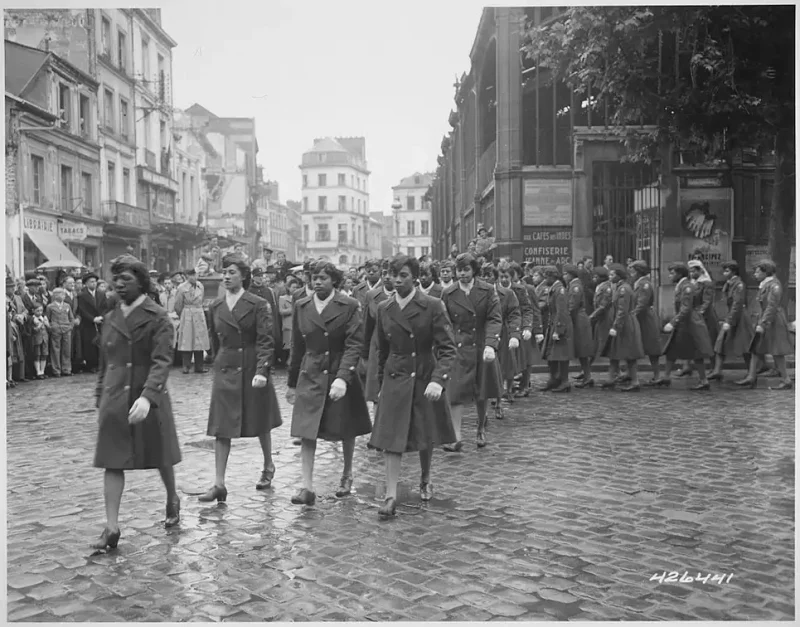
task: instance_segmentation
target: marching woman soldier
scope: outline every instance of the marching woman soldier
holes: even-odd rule
[[[266,301],[247,291],[251,278],[251,271],[243,256],[233,253],[223,256],[222,271],[225,294],[209,305],[210,334],[215,356],[213,367],[214,378],[212,385],[207,434],[216,438],[214,447],[216,477],[214,486],[198,499],[202,502],[226,501],[225,476],[232,438],[259,437],[264,463],[261,477],[255,487],[259,490],[268,489],[271,485],[275,470],[271,450],[271,430],[283,424],[273,384],[269,379],[274,357],[273,315]]]
[[[315,265],[312,276],[315,295],[297,302],[292,320],[292,348],[288,376],[287,401],[294,406],[292,416],[291,437],[301,438],[302,486],[290,501],[295,504],[314,505],[316,497],[312,482],[317,438],[342,442],[344,467],[336,497],[349,496],[352,486],[352,465],[356,437],[371,432],[369,412],[356,370],[363,340],[359,301],[338,291],[344,276],[332,263],[321,261]]]
[[[790,336],[785,310],[782,304],[782,287],[776,276],[776,265],[771,260],[763,260],[754,269],[754,277],[760,281],[758,299],[761,309],[752,343],[751,352],[763,362],[767,354],[772,356],[776,367],[783,381],[776,387],[770,387],[771,390],[787,390],[792,388],[792,383],[787,374],[786,355],[793,354],[794,350]],[[749,386],[755,388],[757,384],[757,370],[759,359],[750,359],[748,376],[736,384],[742,386]]]
[[[628,280],[627,270],[620,264],[609,264],[609,279],[615,287],[613,291],[612,307],[614,311],[614,320],[611,328],[608,333],[608,341],[601,356],[608,357],[610,361],[609,380],[601,384],[601,388],[610,388],[615,386],[618,382],[620,360],[626,362],[631,385],[620,387],[621,392],[640,391],[637,368],[637,361],[645,356],[642,344],[640,326],[634,310],[634,291]]]
[[[444,290],[442,298],[453,326],[457,351],[448,392],[455,438],[455,442],[442,447],[449,452],[457,452],[462,449],[461,430],[464,403],[476,402],[478,418],[477,447],[481,448],[486,445],[486,399],[499,397],[501,388],[500,375],[496,362],[496,354],[502,329],[502,317],[499,299],[493,288],[477,277],[479,270],[478,262],[471,253],[461,253],[456,258],[457,283]]]
[[[394,283],[389,275],[388,268],[389,263],[386,259],[383,263],[381,284],[367,293],[365,300],[366,304],[364,308],[364,329],[363,344],[361,348],[362,354],[361,368],[365,368],[366,372],[365,396],[367,401],[377,402],[380,386],[377,375],[377,346],[374,333],[377,316],[377,308],[380,303],[393,297],[394,293]]]
[[[563,268],[563,278],[567,288],[567,296],[568,310],[572,320],[574,337],[573,346],[573,357],[579,361],[583,376],[580,380],[587,381],[591,380],[591,360],[595,353],[595,343],[592,334],[591,323],[585,309],[584,300],[585,287],[579,275],[580,273],[578,267],[572,264],[566,264]]]
[[[548,362],[550,377],[542,391],[569,392],[571,388],[569,380],[569,361],[574,353],[573,342],[573,324],[568,309],[566,290],[561,280],[561,276],[556,266],[546,266],[541,270],[544,278],[543,284],[547,286],[548,292],[547,316],[548,320],[542,352],[543,358]]]
[[[431,262],[420,262],[419,279],[419,286],[421,291],[427,295],[435,297],[440,299],[443,290],[441,286],[438,282],[438,273],[436,265]]]
[[[522,340],[520,354],[521,385],[517,396],[527,397],[529,393],[530,379],[530,367],[540,362],[538,347],[534,343],[534,336],[539,338],[540,342],[543,338],[543,331],[541,321],[541,313],[533,298],[533,288],[523,281],[523,271],[519,263],[512,262],[508,265],[511,279],[511,288],[519,301],[521,314]]]
[[[487,282],[493,285],[501,306],[502,328],[499,349],[498,365],[501,373],[501,381],[505,382],[505,391],[502,395],[503,400],[512,403],[513,399],[512,389],[514,376],[519,372],[519,345],[521,334],[521,319],[519,303],[514,293],[510,288],[510,278],[508,262],[501,260],[496,268],[492,263],[484,265],[484,275]],[[504,416],[502,406],[498,397],[495,404],[495,417],[501,420]]]
[[[713,355],[713,349],[705,322],[700,314],[695,308],[695,287],[690,283],[688,267],[682,263],[674,263],[669,266],[669,277],[676,285],[674,295],[674,305],[675,315],[670,322],[665,325],[664,332],[670,334],[664,353],[666,357],[666,370],[664,379],[657,380],[656,385],[669,387],[671,382],[669,378],[676,360],[692,360],[698,370],[699,384],[689,389],[697,391],[711,389],[707,379],[704,360]]]
[[[635,260],[630,267],[633,280],[634,302],[633,312],[639,323],[643,350],[650,362],[653,372],[652,380],[644,382],[645,387],[657,385],[660,378],[660,356],[662,352],[660,320],[654,306],[654,290],[650,276],[650,268],[644,260]]]
[[[352,297],[360,302],[362,309],[366,307],[366,297],[369,292],[381,285],[381,261],[378,259],[370,259],[365,262],[364,268],[365,272],[365,279],[353,289]]]
[[[96,390],[99,424],[94,466],[105,469],[104,490],[106,525],[99,540],[92,545],[94,550],[116,549],[120,536],[118,517],[125,481],[124,470],[158,469],[167,492],[165,527],[178,525],[180,518],[180,501],[176,490],[173,466],[182,460],[170,400],[166,385],[172,361],[173,326],[165,310],[154,302],[155,294],[145,265],[133,256],[125,255],[114,260],[111,269],[115,289],[121,300],[117,306],[106,315],[102,329],[100,349],[100,367]]]
[[[413,285],[419,274],[419,262],[412,257],[400,255],[392,260],[390,268],[395,287],[394,297],[379,306],[376,331],[381,402],[378,407],[371,442],[372,446],[385,452],[386,492],[384,505],[379,509],[379,516],[383,518],[395,515],[398,481],[403,453],[419,451],[421,471],[420,496],[423,501],[431,500],[433,492],[430,476],[434,446],[456,440],[447,397],[444,389],[452,380],[449,374],[456,357],[455,341],[445,307],[441,300],[423,293]]]
[[[613,296],[613,288],[608,271],[604,266],[597,266],[592,268],[593,278],[595,289],[593,300],[593,310],[589,318],[593,333],[594,345],[593,361],[602,353],[614,322],[614,310],[612,306]],[[579,388],[593,387],[595,383],[593,378],[579,380],[575,385]]]
[[[183,373],[188,375],[190,363],[194,354],[194,369],[196,373],[203,373],[208,371],[204,366],[204,352],[210,348],[207,326],[203,309],[204,289],[203,284],[197,281],[196,271],[192,268],[186,272],[187,280],[178,287],[174,307],[175,312],[179,317],[177,350],[182,353]]]
[[[728,309],[728,313],[720,325],[720,330],[715,342],[715,364],[714,371],[708,376],[708,380],[723,380],[722,372],[725,359],[732,357],[743,357],[746,368],[749,372],[751,359],[750,348],[755,332],[747,307],[746,287],[740,275],[739,264],[735,261],[729,261],[722,264],[723,272],[726,282],[723,288],[723,293]]]

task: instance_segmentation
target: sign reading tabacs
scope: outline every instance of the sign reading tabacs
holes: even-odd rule
[[[536,265],[555,265],[560,267],[567,263],[571,263],[573,250],[572,243],[572,228],[554,227],[537,227],[523,226],[523,254],[525,262],[532,262]]]

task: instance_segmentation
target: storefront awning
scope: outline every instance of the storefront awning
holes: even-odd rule
[[[80,260],[73,254],[56,234],[33,230],[25,229],[25,233],[46,258],[50,262],[54,262],[65,261],[80,264]]]

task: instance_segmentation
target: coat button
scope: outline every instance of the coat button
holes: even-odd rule
[[[124,385],[124,390],[129,390],[130,388],[129,384],[128,386],[127,384],[125,387]]]
[[[240,368],[239,366],[237,369],[237,372],[241,372],[242,370],[241,366]]]
[[[410,377],[411,376],[413,378],[415,377],[415,373],[411,373]]]
[[[328,337],[329,335],[328,331],[327,333],[326,331],[324,334],[325,337]]]
[[[240,348],[239,347],[238,352],[242,352],[243,350],[244,349]]]
[[[327,370],[323,370],[323,374],[328,374],[328,371]]]
[[[462,343],[458,343],[457,346],[459,348],[463,347],[462,346]]]
[[[131,366],[132,368],[132,363],[129,362],[125,365],[130,368]]]
[[[410,335],[411,340],[412,339],[414,338],[414,334],[412,332]]]
[[[412,357],[416,357],[416,353],[414,352],[412,352],[411,355]]]
[[[330,354],[329,351],[327,351],[323,354],[328,355]]]

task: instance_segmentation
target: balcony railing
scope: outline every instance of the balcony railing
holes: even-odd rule
[[[147,149],[145,149],[145,162],[148,167],[154,170],[157,170],[156,156],[154,152]]]
[[[105,222],[113,223],[122,226],[136,229],[146,231],[150,229],[150,216],[148,210],[144,208],[117,201],[106,201],[102,203],[102,216]]]
[[[486,149],[481,156],[478,165],[477,193],[481,193],[493,179],[496,162],[496,142],[492,142]]]

